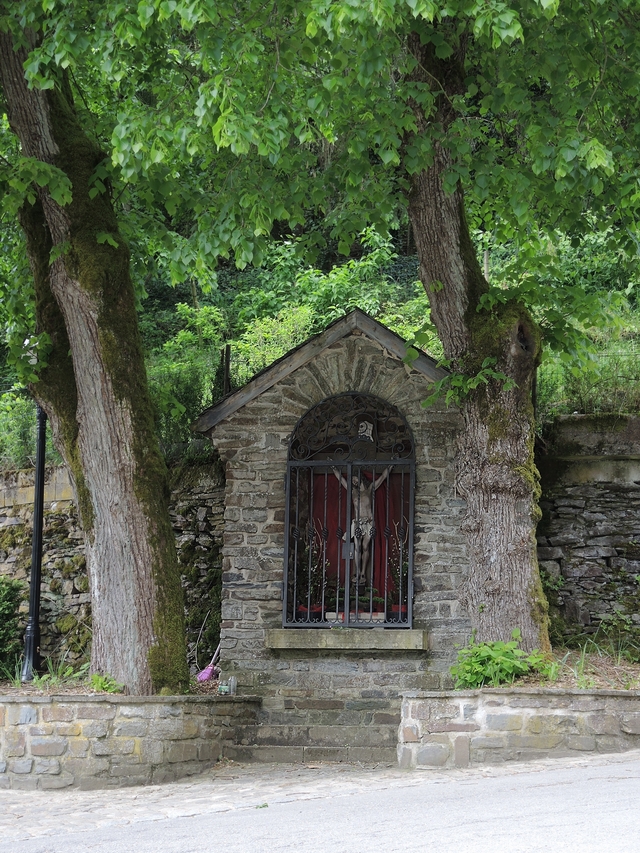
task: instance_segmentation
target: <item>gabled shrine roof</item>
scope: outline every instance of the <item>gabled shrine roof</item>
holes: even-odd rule
[[[378,344],[390,354],[400,360],[405,358],[407,344],[401,337],[360,309],[356,309],[332,323],[322,332],[315,335],[293,349],[254,376],[247,384],[223,398],[200,415],[192,427],[193,432],[205,433],[290,374],[315,358],[324,350],[346,337],[357,331]],[[428,380],[434,382],[444,378],[447,374],[445,370],[439,367],[434,359],[421,352],[411,364],[411,368],[425,376]]]

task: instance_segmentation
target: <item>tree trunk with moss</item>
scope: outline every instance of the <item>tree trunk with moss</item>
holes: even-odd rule
[[[0,33],[0,78],[11,127],[20,141],[23,155],[58,167],[72,182],[72,203],[62,206],[56,202],[47,188],[38,187],[36,202],[23,207],[21,218],[35,282],[38,331],[49,333],[51,353],[32,391],[50,418],[55,442],[71,473],[84,534],[91,595],[93,628],[92,671],[110,674],[133,694],[143,695],[163,689],[180,690],[188,684],[185,647],[183,600],[168,506],[169,495],[167,473],[156,439],[137,322],[127,247],[119,233],[113,208],[107,194],[90,195],[90,178],[104,155],[85,134],[77,118],[65,78],[56,87],[46,91],[28,89],[23,72],[26,50],[14,50],[10,35]]]
[[[472,378],[480,372],[486,359],[495,359],[491,369],[506,376],[510,382],[493,379],[466,394],[461,403],[464,426],[459,436],[456,478],[458,494],[466,500],[466,513],[463,525],[470,568],[460,591],[478,641],[510,640],[513,629],[521,630],[523,647],[548,649],[547,604],[541,587],[536,554],[535,530],[538,519],[539,477],[534,461],[534,418],[532,386],[540,353],[540,333],[525,306],[512,302],[490,311],[478,310],[481,296],[489,290],[471,242],[460,184],[451,195],[444,191],[443,178],[453,164],[448,149],[436,143],[432,166],[411,176],[409,211],[420,264],[420,276],[430,301],[432,319],[453,372]],[[419,36],[412,33],[408,45],[418,64],[411,78],[437,92],[435,120],[446,132],[456,117],[453,98],[464,91],[463,49],[444,61],[436,57],[433,44],[422,44]],[[426,132],[427,119],[417,102],[413,106],[419,133]]]

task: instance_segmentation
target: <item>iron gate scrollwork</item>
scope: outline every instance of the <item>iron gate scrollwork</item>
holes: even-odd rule
[[[316,405],[298,422],[290,440],[287,482],[284,599],[284,626],[327,627],[343,625],[353,627],[411,627],[415,455],[413,437],[406,421],[393,405],[370,395],[350,393],[332,397]]]

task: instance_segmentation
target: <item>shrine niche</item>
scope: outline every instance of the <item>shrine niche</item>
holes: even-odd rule
[[[465,504],[454,491],[455,455],[460,416],[455,407],[421,405],[446,373],[424,352],[407,365],[405,340],[357,309],[298,346],[201,414],[194,429],[213,440],[224,466],[226,483],[222,557],[221,660],[222,674],[237,677],[238,693],[260,697],[263,704],[256,724],[238,727],[235,758],[269,760],[394,760],[402,691],[446,686],[457,645],[466,641],[470,627],[457,593],[467,565],[461,524]]]
[[[401,413],[392,405],[373,395],[346,393],[323,400],[304,415],[294,429],[289,446],[285,527],[286,531],[283,625],[301,627],[410,627],[413,554],[413,500],[415,465],[414,443],[411,431]]]

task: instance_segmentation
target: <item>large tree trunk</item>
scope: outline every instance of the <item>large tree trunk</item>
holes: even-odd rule
[[[411,176],[409,211],[420,264],[420,275],[430,301],[432,321],[436,327],[452,371],[471,377],[480,371],[486,358],[496,359],[493,368],[516,383],[510,389],[503,381],[492,379],[464,397],[461,406],[465,425],[458,439],[457,488],[467,505],[464,525],[470,569],[460,592],[478,641],[509,640],[514,629],[521,630],[523,647],[548,649],[547,604],[539,580],[534,533],[538,519],[539,477],[534,461],[534,414],[532,402],[532,384],[540,352],[540,334],[526,307],[512,302],[490,311],[477,311],[480,298],[488,289],[470,239],[461,185],[450,195],[443,189],[443,177],[452,166],[451,153],[436,142],[432,166]],[[419,132],[426,133],[429,119],[446,132],[455,116],[451,97],[464,92],[462,48],[446,61],[437,58],[432,44],[422,44],[419,35],[411,34],[409,48],[418,63],[412,79],[438,92],[436,115],[427,118],[417,104],[413,105]]]
[[[127,247],[120,236],[111,202],[104,194],[91,199],[89,179],[103,155],[87,137],[77,119],[65,78],[50,91],[28,90],[23,71],[26,50],[14,51],[10,35],[0,34],[0,78],[11,126],[19,139],[24,155],[59,167],[72,182],[73,201],[64,207],[55,202],[47,188],[37,188],[37,202],[23,206],[21,218],[35,281],[38,330],[49,334],[52,342],[48,363],[32,390],[52,421],[55,442],[71,472],[85,538],[93,617],[92,669],[112,676],[134,694],[147,694],[159,689],[180,690],[188,684],[185,648],[183,601],[168,507],[168,477],[156,440],[137,323]],[[109,235],[110,242],[98,243],[99,234]],[[50,249],[57,249],[58,257],[50,264]]]

